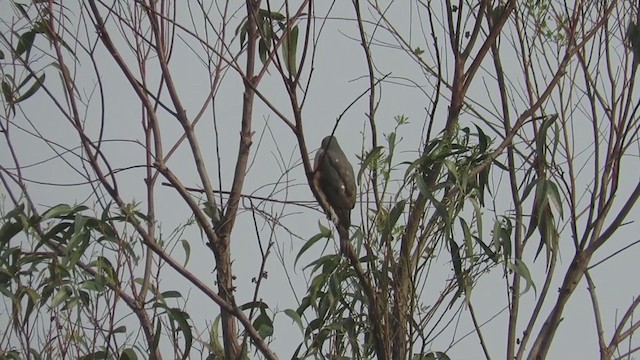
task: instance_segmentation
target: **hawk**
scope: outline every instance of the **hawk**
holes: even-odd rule
[[[316,153],[314,165],[314,180],[319,190],[319,195],[325,199],[330,208],[330,214],[328,214],[336,227],[348,230],[350,226],[350,214],[355,205],[356,199],[356,188],[354,172],[352,167],[334,136],[327,136],[322,141],[321,147]]]

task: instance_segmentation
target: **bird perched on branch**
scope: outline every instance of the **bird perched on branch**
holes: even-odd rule
[[[347,232],[351,224],[350,217],[351,210],[354,208],[356,200],[356,187],[354,173],[352,167],[334,136],[327,136],[322,141],[321,147],[316,153],[314,165],[314,180],[321,196],[330,207],[330,214],[328,214],[338,229]]]

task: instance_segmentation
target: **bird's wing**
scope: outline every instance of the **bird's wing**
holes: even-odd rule
[[[321,161],[325,160],[325,149],[321,147],[316,151],[316,152],[314,160],[314,171],[318,171],[319,166]]]
[[[339,153],[327,158],[333,171],[332,172],[335,179],[333,180],[337,185],[336,190],[340,192],[342,196],[341,207],[351,209],[355,206],[356,196],[356,189],[353,168],[341,151]]]

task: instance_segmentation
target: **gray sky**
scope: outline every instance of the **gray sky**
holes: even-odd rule
[[[292,204],[265,204],[264,209],[281,216],[282,225],[272,234],[265,221],[258,221],[258,240],[251,213],[242,210],[233,235],[233,258],[239,304],[250,301],[253,293],[252,279],[259,271],[259,241],[265,244],[272,235],[282,255],[282,264],[273,253],[265,269],[269,272],[259,295],[274,311],[297,307],[297,301],[304,296],[310,274],[301,268],[320,254],[321,246],[317,245],[294,266],[294,259],[305,240],[318,233],[318,220],[327,227],[328,223],[323,213]],[[310,149],[317,148],[322,138],[331,132],[337,118],[368,86],[364,54],[356,38],[358,34],[351,4],[347,2],[318,3],[315,10],[318,17],[328,16],[317,44],[311,81],[304,110],[305,134]],[[106,101],[104,109],[100,107],[95,75],[89,63],[82,63],[73,69],[79,94],[90,102],[83,112],[88,131],[94,138],[99,130],[100,116],[104,111],[104,151],[114,167],[128,169],[117,173],[118,187],[126,200],[144,203],[144,155],[140,103],[102,44],[97,44],[98,64]],[[26,131],[13,130],[12,138],[23,166],[34,165],[24,169],[31,195],[43,209],[58,203],[95,202],[89,186],[63,186],[39,185],[37,181],[69,185],[84,181],[70,166],[54,156],[63,148],[74,149],[77,145],[77,136],[49,99],[41,92],[19,109],[14,122]],[[425,77],[417,64],[401,51],[390,46],[372,46],[378,76],[388,75],[388,81],[377,91],[381,99],[377,115],[378,141],[386,144],[382,135],[394,130],[394,115],[407,115],[410,123],[400,128],[397,163],[415,159],[433,93],[433,79]],[[249,172],[243,193],[291,201],[312,201],[313,197],[306,183],[293,133],[257,98],[253,128],[255,132]],[[197,132],[216,189],[219,165],[223,190],[229,190],[235,164],[241,113],[242,81],[231,69],[226,75],[214,103],[219,135],[218,144],[214,141],[211,111],[200,122]],[[570,301],[548,359],[589,359],[599,357],[591,304],[584,279]],[[596,268],[592,274],[599,290],[599,299],[608,339],[620,314],[638,293],[634,267],[637,250],[632,248]],[[492,356],[499,359],[504,355],[507,321],[505,283],[499,266],[475,285],[471,298],[481,323],[496,317],[483,328]],[[196,116],[206,98],[209,85],[207,70],[181,39],[176,39],[171,68],[188,115]],[[366,96],[345,112],[336,133],[341,145],[358,172],[357,154],[370,147]],[[197,329],[204,330],[218,312],[214,303],[204,298],[165,265],[160,279],[164,290],[176,289],[189,296],[188,310]],[[172,188],[157,186],[159,232],[165,241],[174,229],[187,221],[191,214]],[[584,98],[575,94],[575,111],[566,125],[574,127],[575,154],[587,150],[583,158],[586,164],[578,180],[586,187],[591,181],[589,122],[580,111]],[[197,226],[192,225],[178,238],[189,240],[192,254],[187,268],[213,285],[213,258],[200,236]],[[423,30],[414,12],[415,6],[398,3],[391,4],[387,14],[399,31],[411,36],[412,46],[428,50],[432,45],[420,35]],[[281,312],[275,324],[273,348],[282,359],[288,358],[302,338],[296,326]],[[480,70],[468,93],[469,98],[493,112],[491,101],[497,102],[496,83],[490,67]],[[491,188],[497,199],[484,210],[484,237],[489,239],[494,217],[493,206],[504,212],[511,205],[504,200],[508,187],[506,174],[496,170]],[[200,187],[187,143],[183,144],[167,164],[187,186]],[[273,68],[258,87],[283,114],[290,115],[287,96],[276,72]],[[429,283],[435,293],[425,295],[425,303],[440,290],[451,273],[450,257],[444,248],[431,271]],[[638,225],[630,221],[599,253],[594,262],[637,240]],[[434,350],[443,350],[473,328],[470,318],[465,311],[454,335],[449,329],[430,346]],[[481,354],[476,335],[471,334],[448,352],[452,359],[478,359]],[[532,254],[538,240],[534,237],[526,260],[539,292],[544,276],[544,253],[533,263]],[[625,162],[624,173],[620,175],[622,189],[633,187],[638,177],[636,148]],[[162,112],[164,146],[169,149],[182,132],[176,120]],[[562,274],[573,258],[573,246],[567,231],[561,234],[558,274]],[[523,87],[514,58],[509,59],[505,50],[505,71],[515,94]],[[433,135],[443,128],[450,94],[444,87]],[[460,118],[462,125],[477,124],[499,144],[500,138],[467,111]],[[523,296],[522,329],[538,294],[530,291]],[[13,12],[6,1],[0,3],[0,19],[5,33]],[[60,90],[58,77],[53,68],[47,67],[47,84],[54,92]],[[387,32],[379,28],[374,32],[377,41],[395,44]],[[0,142],[1,166],[10,166],[5,142]],[[549,296],[555,297],[563,275],[556,275]],[[450,58],[443,57],[445,74],[451,80]],[[63,155],[77,169],[81,162],[72,155]],[[398,165],[394,176],[401,179],[407,165]],[[444,33],[438,36],[443,54],[447,54]],[[46,143],[33,134],[34,128],[54,143]],[[185,257],[178,243],[173,253],[178,260]],[[51,63],[51,59],[43,58],[36,63],[42,68]],[[363,210],[356,207],[354,222],[358,224]],[[49,52],[48,44],[41,38],[36,44]],[[180,8],[178,19],[187,20],[186,9]],[[493,121],[488,111],[477,106],[476,110]],[[215,146],[220,149],[222,162],[217,164]],[[559,112],[550,101],[546,113]],[[234,29],[241,19],[237,16],[228,29]],[[240,49],[236,39],[231,45],[233,53]],[[501,43],[506,49],[510,40],[505,35]],[[637,219],[638,213],[635,209],[628,219]],[[78,13],[73,3],[70,16]],[[542,320],[550,309],[543,308]],[[157,77],[157,68],[149,71]],[[429,62],[431,53],[423,56]],[[127,61],[134,67],[133,57]],[[335,252],[332,245],[326,251]]]

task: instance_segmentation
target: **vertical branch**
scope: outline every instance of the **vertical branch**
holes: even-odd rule
[[[235,318],[239,318],[255,344],[267,358],[275,357],[253,328],[247,329],[251,324],[238,309],[233,298],[233,289],[229,237],[234,223],[247,165],[248,150],[251,143],[251,126],[253,91],[254,85],[249,83],[252,77],[255,54],[255,40],[257,36],[255,16],[260,2],[247,1],[249,28],[249,49],[247,62],[248,76],[245,81],[244,107],[242,122],[241,142],[235,178],[226,212],[222,220],[223,226],[215,232],[200,208],[195,204],[192,198],[164,164],[164,159],[156,159],[155,166],[175,187],[193,212],[197,221],[202,227],[216,259],[218,294],[208,293],[220,306],[226,359],[238,359],[240,352],[237,334],[237,327]],[[168,50],[164,41],[161,23],[166,20],[151,7],[143,7],[147,13],[156,42],[158,59],[162,77],[174,106],[176,118],[184,129],[209,206],[216,207],[211,184],[194,130],[186,115],[186,111],[182,105],[168,66]],[[147,115],[156,116],[146,97],[146,92],[137,81],[120,56],[110,38],[98,9],[94,1],[89,2],[102,41],[118,64],[147,110]],[[177,264],[160,249],[146,231],[137,225],[136,229],[143,238],[146,244],[165,261],[175,268]],[[188,276],[189,280],[203,291],[207,291],[195,277]]]
[[[512,283],[509,289],[510,294],[509,303],[509,316],[507,338],[507,358],[514,359],[515,352],[518,312],[519,314],[520,284],[520,276],[514,271]],[[501,109],[503,120],[505,136],[511,131],[511,122],[509,106],[509,101],[502,63],[498,46],[495,43],[491,48],[491,50],[500,96]],[[518,190],[518,184],[516,172],[509,172],[509,182],[512,200],[515,208],[515,223],[519,224],[523,223],[523,211],[520,196]],[[522,226],[516,226],[513,246],[515,259],[520,259],[522,255]],[[508,147],[506,151],[508,166],[512,169],[516,169],[515,160],[514,147]],[[494,25],[490,15],[486,17],[490,28]]]
[[[609,239],[615,229],[619,227],[640,194],[640,184],[636,187],[609,227],[603,231],[607,215],[611,209],[611,200],[615,195],[616,185],[608,189],[608,182],[616,180],[611,178],[613,174],[617,173],[622,153],[618,151],[612,151],[612,147],[619,146],[624,135],[616,126],[616,122],[612,120],[609,131],[609,139],[605,145],[608,149],[605,160],[605,170],[596,175],[602,182],[600,192],[598,215],[592,223],[587,224],[589,234],[576,249],[572,262],[564,275],[564,279],[552,309],[548,315],[537,336],[528,356],[530,360],[544,359],[547,355],[561,321],[565,307],[585,273],[595,251]],[[578,38],[578,33],[576,29],[583,15],[582,11],[583,3],[578,4],[568,24],[567,30],[569,45],[563,63],[568,63],[569,58],[585,48],[592,37],[599,33],[607,22],[615,3],[615,1],[602,9],[592,28],[582,31],[582,39]],[[623,113],[619,113],[619,121],[623,121],[625,117]],[[590,245],[585,248],[587,238],[590,238]],[[589,206],[597,206],[592,201]]]
[[[247,37],[246,62],[242,111],[239,147],[232,186],[219,233],[220,241],[214,250],[216,261],[216,265],[218,288],[222,297],[231,304],[235,304],[233,293],[234,289],[231,262],[230,234],[234,226],[245,178],[252,138],[252,126],[253,104],[257,82],[255,76],[256,46],[258,37],[257,16],[260,5],[260,0],[246,0],[247,24]],[[222,310],[221,316],[225,351],[225,358],[230,359],[237,359],[240,355],[240,348],[237,336],[236,322],[230,313]]]
[[[406,296],[400,308],[394,306],[395,311],[392,317],[387,308],[380,306],[389,302],[389,284],[385,281],[377,288],[381,296],[374,295],[373,282],[362,278],[361,283],[369,298],[370,318],[377,337],[376,344],[379,359],[388,358],[396,359],[405,356],[407,347],[407,327],[408,322],[405,316],[409,302]],[[367,66],[369,86],[369,107],[367,116],[371,133],[371,148],[375,149],[378,145],[377,128],[375,117],[377,108],[376,91],[376,82],[374,71],[373,57],[371,53],[370,42],[367,38],[364,27],[364,23],[361,12],[361,5],[359,0],[353,0],[360,39],[360,44],[363,49]],[[374,205],[379,213],[382,202],[378,187],[378,169],[373,167],[370,180],[374,198]],[[382,272],[391,260],[392,253],[388,253],[386,257]],[[387,244],[391,241],[390,236],[386,239],[381,239],[381,244]],[[359,266],[354,257],[351,261],[353,267]],[[362,270],[355,268],[357,273]],[[386,275],[379,278],[385,279]],[[341,244],[347,242],[341,240]]]
[[[244,182],[246,175],[246,171],[250,147],[252,143],[252,126],[253,104],[257,82],[255,78],[256,44],[258,36],[257,21],[257,15],[260,4],[260,0],[246,0],[247,16],[247,45],[246,52],[247,56],[245,72],[243,79],[244,85],[240,136],[239,147],[232,187],[230,193],[223,220],[223,225],[220,232],[222,237],[229,236],[234,224]],[[228,239],[222,241],[226,246],[228,243]]]
[[[453,80],[451,84],[451,99],[443,136],[445,142],[452,138],[459,119],[459,115],[463,106],[466,92],[476,72],[489,50],[495,43],[498,35],[516,4],[511,1],[483,43],[468,71],[465,73],[465,64],[468,57],[461,53],[459,43],[460,19],[454,20],[452,13],[452,6],[449,0],[446,1],[448,18],[449,38],[454,57],[454,69]],[[405,230],[402,236],[398,261],[395,273],[396,292],[393,306],[397,309],[405,309],[410,293],[410,275],[415,264],[411,264],[411,252],[414,246],[418,229],[424,215],[428,199],[423,194],[419,193],[410,210]],[[429,172],[424,174],[426,185],[431,188],[435,187],[443,165],[440,163],[430,167]],[[397,360],[406,355],[400,354],[400,348],[395,354]],[[475,25],[474,32],[480,32],[481,28]],[[470,38],[475,39],[478,34],[472,34]],[[476,16],[485,16],[481,12]]]
[[[382,308],[382,304],[372,283],[366,275],[352,244],[349,240],[348,230],[343,227],[338,227],[338,231],[340,239],[341,249],[344,255],[350,262],[367,298],[368,304],[369,320],[371,321],[374,343],[377,359],[382,360],[392,359],[392,338],[389,336],[390,328],[384,326]]]
[[[162,144],[161,130],[156,117],[149,113],[149,109],[143,104],[141,107],[141,116],[145,142],[145,150],[146,173],[145,184],[147,188],[147,230],[151,239],[156,240],[156,229],[155,194],[154,190],[158,172],[154,170],[153,165],[156,159],[164,159]],[[146,64],[150,50],[146,45],[147,43],[140,37],[142,24],[139,19],[133,26],[138,26],[138,32],[136,35],[136,49],[135,53],[138,60],[138,65],[141,76],[142,84],[146,88],[147,75]],[[153,265],[153,252],[150,248],[146,248],[144,272],[142,286],[138,295],[138,300],[141,305],[145,303],[147,292],[151,285],[151,276]],[[135,9],[136,13],[142,13],[140,9]]]
[[[369,85],[369,112],[367,116],[369,120],[369,124],[371,133],[371,142],[372,149],[377,148],[377,128],[375,118],[375,114],[377,109],[376,92],[376,82],[374,72],[374,66],[370,46],[365,33],[364,24],[361,13],[360,4],[360,0],[353,0],[360,38],[360,44],[363,49],[367,66]],[[378,191],[377,176],[377,168],[372,170],[371,182],[374,195],[375,204],[378,208],[380,205],[380,196]]]
[[[564,308],[570,297],[574,292],[587,267],[591,257],[583,252],[579,252],[574,258],[566,274],[562,285],[559,290],[559,294],[553,309],[544,323],[532,347],[528,357],[529,360],[538,360],[545,359],[561,320]]]
[[[587,289],[589,293],[592,305],[593,313],[595,321],[596,327],[596,331],[600,353],[601,355],[601,359],[608,359],[612,355],[607,351],[609,350],[605,342],[604,335],[604,331],[601,314],[599,303],[597,297],[596,287],[594,281],[587,270],[584,275],[588,285]]]

